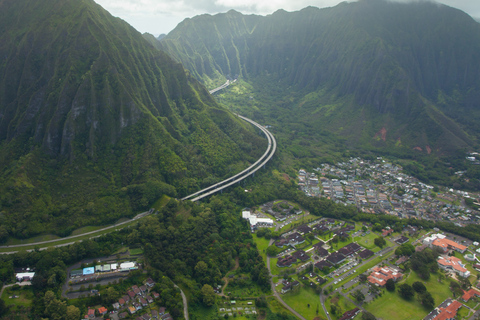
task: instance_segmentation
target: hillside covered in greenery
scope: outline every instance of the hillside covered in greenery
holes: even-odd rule
[[[0,161],[0,241],[8,237],[25,238],[48,232],[64,235],[81,226],[111,223],[123,217],[130,217],[148,208],[164,194],[179,197],[241,170],[263,153],[267,142],[250,127],[218,105],[201,84],[185,72],[183,66],[152,47],[139,33],[121,19],[115,18],[91,0],[51,0],[42,2],[30,0],[8,0],[0,2]]]
[[[223,81],[224,77],[239,77],[247,83],[242,89],[245,94],[242,111],[263,116],[281,127],[286,123],[297,123],[294,130],[310,139],[318,138],[318,134],[310,134],[314,130],[332,133],[344,140],[349,147],[392,152],[399,154],[417,152],[425,154],[445,155],[476,146],[480,132],[475,124],[479,120],[480,75],[480,25],[467,14],[447,6],[428,2],[397,3],[380,0],[364,0],[323,9],[309,7],[297,12],[278,11],[268,16],[246,15],[233,11],[213,16],[203,15],[185,20],[159,42],[159,46],[179,61],[195,76],[206,83]]]

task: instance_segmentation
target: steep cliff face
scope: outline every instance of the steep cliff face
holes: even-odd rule
[[[232,115],[218,106],[205,88],[185,72],[182,65],[155,49],[135,30],[125,22],[112,16],[91,0],[1,0],[0,5],[0,191],[0,223],[7,226],[11,235],[23,237],[50,230],[66,233],[81,225],[105,223],[144,209],[163,194],[180,195],[194,190],[240,168],[260,154],[265,142]],[[64,224],[68,216],[71,224]]]
[[[161,48],[183,63],[199,80],[211,79],[233,73],[242,75],[245,80],[258,85],[258,79],[285,86],[285,95],[304,93],[306,98],[302,101],[313,108],[297,109],[293,115],[356,140],[361,136],[372,138],[384,125],[389,132],[385,142],[394,145],[401,137],[404,145],[431,144],[435,150],[450,151],[465,147],[477,139],[479,132],[472,129],[473,119],[479,119],[480,73],[480,25],[465,13],[447,6],[426,2],[399,3],[380,0],[363,0],[357,2],[340,4],[332,8],[322,9],[310,7],[297,12],[279,11],[267,16],[244,16],[234,12],[211,16],[201,16],[186,20],[159,42]],[[320,100],[342,106],[325,118]],[[307,94],[314,93],[323,97],[315,103]],[[348,130],[336,130],[349,126]]]

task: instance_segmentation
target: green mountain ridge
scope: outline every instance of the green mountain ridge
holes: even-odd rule
[[[122,217],[127,217],[146,209],[163,194],[174,196],[187,194],[242,169],[262,153],[266,143],[254,130],[217,105],[206,89],[185,71],[181,65],[153,47],[135,30],[121,19],[115,18],[91,0],[50,0],[41,2],[30,0],[2,0],[0,7],[0,136],[0,241],[9,236],[21,238],[47,232],[66,234],[77,228],[87,225],[110,223]]]
[[[476,21],[461,11],[443,5],[426,2],[398,3],[379,0],[364,0],[353,3],[343,3],[331,8],[321,9],[309,7],[297,12],[278,11],[265,17],[241,14],[233,11],[213,16],[205,15],[186,20],[160,41],[160,48],[182,63],[197,79],[206,82],[225,77],[239,75],[246,81],[260,87],[267,81],[284,87],[285,96],[296,95],[296,102],[290,106],[289,115],[315,126],[325,128],[347,138],[352,144],[357,144],[360,136],[363,144],[381,148],[389,148],[399,144],[410,150],[419,145],[424,151],[427,147],[441,154],[476,145],[479,133],[472,124],[479,120],[478,105],[480,94],[479,70],[480,46],[480,27]],[[335,113],[326,114],[325,107],[332,103],[341,105]],[[374,135],[385,127],[387,131],[386,141],[375,139]],[[307,96],[316,91],[321,98],[312,101]],[[297,108],[306,103],[312,108]],[[313,115],[311,109],[318,110]]]

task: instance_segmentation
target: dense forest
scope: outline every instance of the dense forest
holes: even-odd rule
[[[84,225],[104,225],[146,210],[162,195],[183,196],[241,170],[256,160],[266,147],[266,141],[249,126],[218,105],[205,88],[166,54],[155,49],[134,29],[121,19],[114,18],[92,0],[49,1],[44,3],[28,0],[0,2],[0,54],[3,58],[0,64],[0,193],[0,237],[28,238],[43,233],[53,233],[63,236]]]

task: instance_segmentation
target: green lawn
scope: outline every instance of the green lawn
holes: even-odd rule
[[[288,292],[282,295],[282,299],[291,307],[307,319],[314,319],[317,315],[316,310],[318,304],[318,316],[324,317],[326,316],[320,303],[319,295],[309,288],[305,288],[301,283],[299,286],[295,288],[290,292]],[[310,305],[310,307],[307,306]]]
[[[130,255],[139,255],[143,254],[143,249],[141,248],[137,248],[135,249],[129,249]]]
[[[5,303],[7,307],[11,306],[12,308],[21,307],[30,307],[34,296],[32,288],[28,286],[17,288],[11,287],[5,288],[1,298]],[[9,298],[14,296],[18,296],[18,298]]]
[[[264,237],[257,237],[257,236],[256,232],[253,236],[253,238],[257,246],[257,248],[264,261],[266,262],[266,250],[268,247],[269,239],[265,239]]]
[[[160,210],[161,208],[167,204],[170,199],[171,198],[166,195],[162,195],[162,197],[155,202],[152,206],[152,208],[155,208],[156,210]]]
[[[276,297],[272,296],[268,297],[267,298],[268,308],[274,313],[285,313],[292,316],[294,315],[287,309],[278,301]]]
[[[461,307],[458,311],[457,314],[456,319],[463,320],[465,319],[466,320],[470,318],[472,316],[473,312],[469,311],[471,310],[465,307]]]
[[[429,311],[425,309],[415,297],[411,301],[407,301],[400,297],[396,291],[392,293],[385,290],[381,297],[364,306],[368,311],[374,314],[377,318],[388,319],[404,320],[411,319],[421,319],[427,315]],[[427,289],[432,295],[435,301],[435,305],[438,305],[452,295],[448,287],[448,281],[438,282],[438,275],[432,274],[429,281],[422,281],[426,285]],[[407,279],[401,282],[411,284],[416,281],[421,281],[421,279],[417,276],[415,272],[411,272]]]
[[[408,277],[405,282],[411,285],[413,282],[420,281],[424,284],[427,289],[432,295],[435,301],[435,305],[437,305],[444,301],[447,298],[452,297],[452,293],[449,288],[449,284],[450,280],[449,279],[443,280],[441,284],[438,280],[438,274],[431,274],[429,281],[424,281],[419,278],[415,272],[411,271]]]
[[[379,251],[380,249],[379,247],[374,244],[374,239],[378,237],[376,234],[372,233],[371,233],[361,237],[355,237],[355,241],[360,245],[375,252]]]

